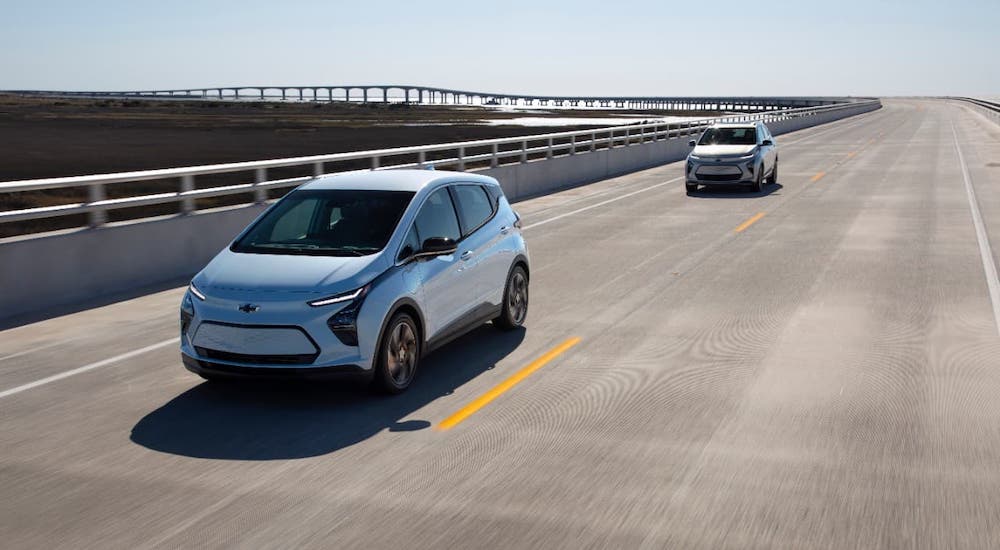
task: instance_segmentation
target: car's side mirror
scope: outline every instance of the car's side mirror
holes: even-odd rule
[[[432,237],[424,240],[419,256],[435,256],[451,254],[457,250],[457,245],[453,239],[445,237]]]
[[[695,140],[691,140],[688,142],[688,146],[690,147],[694,147],[696,146],[696,142]]]
[[[762,141],[761,146],[771,146],[773,145],[773,141],[769,139],[766,139]]]

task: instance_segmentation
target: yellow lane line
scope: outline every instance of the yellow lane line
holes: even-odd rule
[[[767,214],[764,212],[760,212],[738,226],[734,230],[735,233],[740,233],[765,216]]]
[[[445,419],[437,426],[437,430],[447,430],[452,428],[522,381],[530,375],[580,342],[580,338],[574,337],[568,339],[546,353],[464,407]]]
[[[857,153],[857,151],[852,151],[847,154],[847,158],[849,159],[854,157]]]
[[[815,182],[819,180],[824,177],[826,173],[821,171],[814,175],[810,180],[811,182]]]

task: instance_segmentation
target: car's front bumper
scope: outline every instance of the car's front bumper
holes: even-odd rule
[[[306,303],[307,298],[277,299],[261,293],[243,293],[231,292],[232,296],[217,290],[204,300],[194,300],[190,306],[194,313],[183,326],[180,349],[188,369],[217,375],[294,376],[310,371],[319,374],[331,371],[370,371],[381,320],[384,315],[379,299],[366,300],[357,318],[357,345],[344,344],[327,325],[327,320],[342,308],[347,307],[347,303],[313,308]],[[240,312],[239,305],[253,300],[259,309],[251,313]]]
[[[707,156],[697,160],[688,158],[686,166],[686,180],[687,184],[716,185],[747,184],[755,182],[755,159],[737,160],[717,160]]]
[[[355,380],[366,381],[370,379],[373,371],[354,365],[304,366],[300,365],[292,366],[258,366],[239,365],[199,359],[182,352],[182,362],[186,369],[200,376],[213,378],[256,379],[294,379],[317,380]]]

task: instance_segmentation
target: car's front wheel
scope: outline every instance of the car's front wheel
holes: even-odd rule
[[[528,309],[528,278],[527,273],[522,265],[516,265],[509,274],[504,293],[502,310],[499,316],[493,320],[494,326],[503,330],[512,330],[523,325]]]
[[[752,184],[751,185],[751,191],[755,193],[761,192],[762,188],[764,164],[762,162],[756,172],[756,174]]]
[[[421,345],[417,325],[411,316],[403,311],[395,314],[387,325],[380,343],[374,366],[374,384],[376,389],[387,393],[396,394],[403,392],[411,383],[415,376],[420,359]]]
[[[775,162],[771,172],[767,180],[767,183],[772,185],[777,182],[778,166],[778,162],[775,158]]]

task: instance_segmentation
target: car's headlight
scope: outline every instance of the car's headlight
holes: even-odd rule
[[[201,301],[206,301],[206,296],[195,286],[192,281],[189,285],[189,289],[190,293],[196,297]]]
[[[335,313],[326,321],[330,331],[346,346],[358,346],[357,319],[364,301],[372,286],[372,282],[356,290],[311,302],[308,305],[315,307],[338,303],[347,303],[347,305]]]
[[[354,290],[316,300],[308,302],[308,305],[315,307],[320,307],[354,300],[365,296],[371,288],[370,282],[369,284]]]
[[[692,160],[701,160],[701,157],[693,154],[690,154],[688,158]]]

